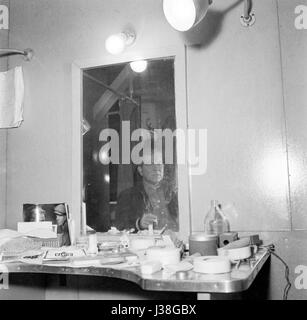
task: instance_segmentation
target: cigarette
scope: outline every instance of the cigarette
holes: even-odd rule
[[[160,235],[164,233],[164,232],[167,228],[167,224],[165,224],[165,226],[161,229],[160,234]]]

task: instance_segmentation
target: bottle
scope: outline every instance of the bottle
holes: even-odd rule
[[[97,254],[98,250],[97,241],[97,235],[95,231],[94,230],[92,231],[87,232],[88,240],[88,249],[87,253],[91,255],[93,255]]]
[[[217,200],[212,200],[211,203],[211,207],[206,217],[204,222],[205,226],[205,232],[208,234],[220,235],[221,234],[230,231],[230,227],[229,222],[225,216],[222,210],[220,205]]]

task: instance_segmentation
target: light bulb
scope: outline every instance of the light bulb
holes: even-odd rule
[[[140,73],[145,71],[147,67],[147,63],[148,64],[146,60],[137,60],[139,61],[134,61],[130,63],[130,65],[131,69],[135,72]]]
[[[105,46],[107,51],[110,53],[115,55],[123,52],[125,48],[127,39],[125,33],[120,33],[118,34],[112,35],[107,38],[105,42]]]
[[[190,29],[194,24],[196,20],[196,8],[193,0],[163,0],[163,9],[165,16],[167,20],[173,28],[179,31],[186,31]]]

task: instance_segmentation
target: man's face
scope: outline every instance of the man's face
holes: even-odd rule
[[[139,167],[139,173],[143,176],[143,180],[151,184],[156,185],[162,181],[164,174],[164,169],[162,153],[158,151],[154,151],[156,152],[152,154],[147,154],[143,156],[143,165]]]
[[[60,226],[64,224],[66,220],[66,216],[64,215],[56,215],[56,222],[58,226]]]
[[[163,164],[143,164],[141,168],[141,172],[140,172],[143,177],[144,180],[151,184],[155,185],[161,182],[163,178],[164,172],[164,168]]]

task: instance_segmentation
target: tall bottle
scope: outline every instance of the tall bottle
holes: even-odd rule
[[[230,227],[229,222],[223,212],[220,205],[217,200],[211,200],[211,207],[205,218],[204,224],[205,226],[205,231],[208,235],[209,234],[219,235],[225,232],[229,232],[230,231]]]

